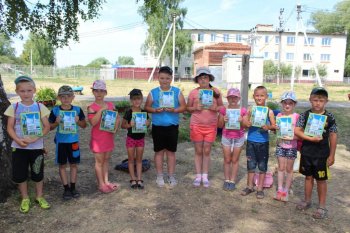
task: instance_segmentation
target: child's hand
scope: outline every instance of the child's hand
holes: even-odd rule
[[[248,128],[252,126],[252,123],[249,119],[246,123],[246,127],[248,127]]]
[[[148,120],[147,119],[146,124],[147,127],[150,126],[150,120]]]
[[[61,118],[62,117],[58,116],[57,115],[56,120],[55,122],[59,124],[61,122]]]
[[[174,112],[176,110],[173,108],[164,108],[164,111],[169,112]]]
[[[321,137],[310,137],[310,140],[309,141],[316,143],[320,143],[318,142],[322,141],[323,137],[322,139],[322,135]]]
[[[79,120],[79,116],[75,116],[75,122],[77,123]]]
[[[242,122],[243,120],[242,116],[239,116],[238,121],[238,122]]]
[[[329,167],[333,165],[335,161],[334,156],[329,156],[327,160],[327,166]]]
[[[23,138],[23,141],[28,144],[30,144],[35,142],[40,138],[38,137],[27,137]]]
[[[45,148],[43,148],[43,155],[46,156],[48,155],[48,150]]]
[[[270,130],[269,129],[268,125],[263,125],[261,128],[266,131]]]
[[[16,141],[16,142],[19,146],[24,147],[28,146],[28,143],[22,138],[17,140]]]
[[[225,114],[224,118],[224,122],[228,122],[228,118]]]
[[[160,113],[164,111],[164,108],[159,108],[155,109],[155,111],[156,113]]]
[[[130,121],[130,126],[133,127],[135,126],[135,122],[134,121]]]

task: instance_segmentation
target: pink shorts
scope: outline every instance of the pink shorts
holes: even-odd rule
[[[140,139],[134,139],[128,136],[127,135],[126,142],[126,147],[128,148],[143,147],[144,147],[145,143],[144,138]]]
[[[217,132],[217,128],[215,126],[211,126],[207,127],[206,126],[190,125],[190,137],[193,142],[209,142],[211,143],[215,141]]]

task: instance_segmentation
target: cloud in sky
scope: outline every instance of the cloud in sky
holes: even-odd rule
[[[220,6],[220,10],[226,11],[232,9],[232,8],[237,2],[237,0],[221,0]]]

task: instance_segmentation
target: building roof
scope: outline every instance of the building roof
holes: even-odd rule
[[[206,45],[198,48],[192,53],[195,53],[201,50],[205,50],[203,49],[210,50],[246,50],[250,51],[250,46],[241,44],[242,43],[235,43],[221,42],[221,43]]]

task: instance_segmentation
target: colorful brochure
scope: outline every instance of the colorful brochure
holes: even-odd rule
[[[118,113],[116,111],[108,110],[104,110],[102,113],[100,126],[100,130],[106,131],[109,132],[114,132],[117,126],[116,125],[117,117]]]
[[[252,126],[259,127],[263,127],[261,126],[266,125],[268,113],[268,107],[260,106],[253,106],[252,109],[251,114],[251,118]]]
[[[76,111],[60,111],[59,114],[61,121],[59,124],[59,133],[66,134],[73,134],[77,133],[77,125],[75,121],[76,113]]]
[[[174,108],[175,104],[174,103],[174,91],[161,91],[160,93],[159,100],[159,104],[160,108]]]
[[[294,136],[294,128],[292,122],[292,117],[288,116],[282,116],[276,118],[276,123],[279,128],[279,130],[277,130],[277,137],[283,139],[289,140],[293,140]]]
[[[30,112],[26,113],[22,112],[24,113],[20,113],[20,123],[23,136],[43,136],[42,130],[42,126],[39,112]]]
[[[213,90],[209,89],[200,89],[199,92],[199,100],[201,104],[203,107],[204,108],[208,108],[213,105]]]
[[[327,119],[327,116],[325,115],[310,113],[308,118],[304,132],[306,135],[314,137],[322,137],[322,135],[324,131],[324,127],[326,123]]]
[[[146,133],[147,131],[146,120],[147,122],[147,113],[145,112],[133,112],[132,115],[132,121],[135,123],[133,127],[132,128],[132,133]]]
[[[226,116],[228,117],[228,121],[225,124],[225,128],[228,129],[232,129],[239,130],[241,127],[239,120],[241,113],[240,109],[226,109]]]

